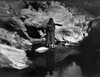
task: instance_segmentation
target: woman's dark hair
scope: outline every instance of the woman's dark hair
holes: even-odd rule
[[[53,18],[50,18],[48,24],[54,23],[53,22]]]

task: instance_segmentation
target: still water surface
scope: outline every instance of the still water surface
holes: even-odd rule
[[[40,72],[38,72],[38,75],[36,75],[32,74],[32,72],[35,72],[31,70],[31,72],[31,73],[28,73],[27,74],[28,69],[27,71],[22,70],[24,71],[17,71],[19,70],[4,68],[6,69],[0,69],[0,77],[96,77],[100,77],[100,72],[95,72],[92,70],[93,71],[89,70],[88,72],[90,72],[88,74],[84,74],[84,73],[81,68],[81,64],[77,62],[79,61],[75,60],[77,61],[73,60],[71,60],[70,62],[70,60],[66,62],[64,62],[64,61],[68,60],[67,59],[65,60],[61,63],[60,67],[63,67],[59,69],[58,69],[54,71],[53,70],[53,75],[51,76],[49,74],[45,73],[40,74]],[[99,64],[97,65],[100,65],[100,61],[96,62]],[[87,71],[86,69],[85,72]]]

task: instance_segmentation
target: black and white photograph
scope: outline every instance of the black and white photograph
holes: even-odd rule
[[[44,0],[1,0],[0,3],[0,77],[100,77],[100,0],[50,0],[52,1]]]

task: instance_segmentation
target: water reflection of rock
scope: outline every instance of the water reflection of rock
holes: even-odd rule
[[[56,48],[55,47],[56,59],[56,69],[53,71],[55,71],[53,75],[58,74],[59,74],[59,72],[63,70],[65,68],[69,67],[69,65],[71,65],[74,60],[77,64],[81,64],[79,63],[80,61],[80,55],[78,51],[78,47],[77,46],[75,47],[71,46],[73,47],[64,46],[60,45]],[[30,54],[31,60],[33,60],[34,64],[28,69],[26,70],[26,74],[27,72],[29,76],[31,74],[32,75],[36,74],[34,75],[40,75],[41,73],[41,75],[45,74],[46,76],[47,72],[46,69],[47,71],[47,69],[45,65],[47,64],[45,64],[46,62],[45,63],[46,57],[46,53],[41,53],[43,54],[39,53],[41,54],[35,52],[35,56],[34,54],[32,54]],[[41,45],[34,45],[38,47],[35,48],[37,48]],[[34,55],[34,58],[36,59],[32,59],[33,57],[33,56]],[[76,69],[76,66],[75,67]]]
[[[75,63],[77,62],[71,61],[63,61],[60,67],[63,67],[61,68],[60,68],[54,71],[54,74],[52,76],[48,75],[45,71],[41,70],[33,70],[31,69],[32,72],[30,74],[29,71],[25,72],[26,71],[20,71],[13,69],[7,69],[9,68],[5,69],[7,68],[0,69],[0,76],[5,77],[67,77],[65,76],[70,77],[81,77],[82,73],[80,67]]]
[[[57,63],[56,69],[53,71],[53,75],[51,76],[47,73],[44,67],[40,67],[35,70],[29,69],[31,70],[27,69],[29,70],[23,72],[23,73],[20,74],[25,77],[25,76],[28,77],[32,76],[41,77],[67,77],[65,76],[70,77],[74,77],[72,76],[76,77],[80,77],[82,74],[80,66],[77,66],[80,64],[79,61],[76,60],[79,60],[79,56],[71,56],[69,57],[68,57],[61,61]]]
[[[54,52],[55,50],[55,58],[56,62],[59,62],[63,60],[67,57],[71,55],[76,55],[81,54],[79,52],[79,48],[78,47],[80,46],[67,46],[60,44],[56,47],[55,46]],[[35,52],[35,48],[36,49],[44,45],[42,44],[37,44],[33,45],[33,50],[31,51],[27,51],[27,57],[28,55],[31,60],[35,59],[33,60],[37,61],[36,63],[40,63],[40,64],[42,63],[38,62],[38,60],[43,59],[46,59],[46,52],[42,53]],[[35,60],[36,58],[37,60]],[[44,61],[46,60],[42,60]],[[34,62],[35,61],[33,61],[33,62]],[[39,64],[37,64],[37,65],[38,65]]]

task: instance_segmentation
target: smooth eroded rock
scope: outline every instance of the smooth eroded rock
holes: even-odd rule
[[[13,47],[8,46],[6,45],[0,44],[0,67],[10,67],[14,68],[19,69],[27,68],[29,65],[28,66],[29,61],[26,55],[25,51],[18,49],[17,49]]]

